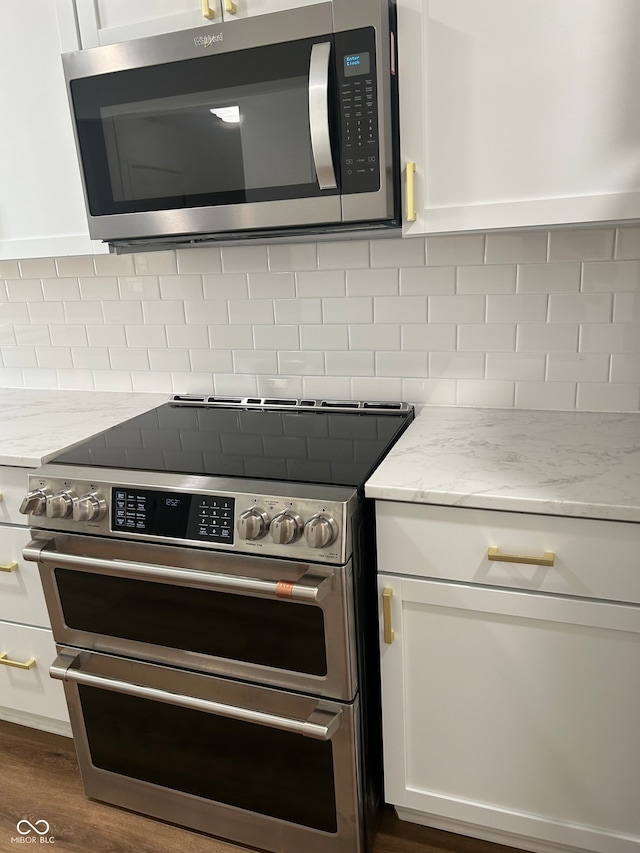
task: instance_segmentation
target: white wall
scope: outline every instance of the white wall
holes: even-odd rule
[[[0,262],[0,387],[121,390],[404,400],[415,403],[603,411],[640,411],[640,227],[478,234],[390,240],[188,249],[172,252]]]

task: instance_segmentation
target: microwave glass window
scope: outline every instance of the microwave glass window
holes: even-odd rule
[[[311,49],[317,38],[212,55],[149,67],[139,67],[70,81],[90,211],[95,216],[122,213],[301,198],[335,193],[339,190],[320,191],[313,158],[309,116],[309,73]],[[330,76],[330,97],[335,97],[335,70]],[[338,128],[331,124],[332,145],[337,146]]]
[[[195,93],[180,97],[156,98],[104,107],[100,110],[110,179],[114,201],[120,202],[213,192],[224,193],[312,183],[316,179],[308,128],[308,77],[286,79]]]

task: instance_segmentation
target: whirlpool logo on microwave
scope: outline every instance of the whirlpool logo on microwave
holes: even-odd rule
[[[204,47],[205,49],[210,47],[215,44],[223,41],[223,33],[221,32],[217,34],[193,36],[193,40],[195,45]]]

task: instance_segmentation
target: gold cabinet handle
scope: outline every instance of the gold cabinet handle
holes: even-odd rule
[[[215,18],[216,14],[215,9],[212,9],[210,5],[209,0],[201,0],[202,12],[202,16],[210,20]]]
[[[415,207],[415,180],[416,162],[407,162],[405,170],[406,176],[406,221],[411,222],[416,221],[417,215]]]
[[[541,556],[532,556],[500,553],[497,547],[490,547],[488,550],[488,561],[504,562],[551,567],[554,565],[555,556],[554,552],[546,552]]]
[[[0,564],[0,572],[9,573],[15,571],[18,567],[17,562],[12,562],[7,564]]]
[[[0,654],[0,664],[3,665],[25,670],[32,669],[36,663],[36,659],[32,657],[25,662],[14,661],[7,658],[6,652],[5,653]]]
[[[237,4],[232,0],[224,0],[224,10],[228,13],[233,14],[237,14],[238,10]]]
[[[382,593],[383,613],[383,636],[385,644],[390,644],[393,642],[395,634],[392,628],[391,615],[391,600],[393,596],[393,592],[392,588],[385,588]]]

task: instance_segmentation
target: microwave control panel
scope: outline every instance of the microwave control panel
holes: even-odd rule
[[[335,34],[338,97],[340,104],[340,123],[341,127],[340,164],[343,193],[376,192],[380,187],[378,99],[376,81],[375,32],[372,28]]]

